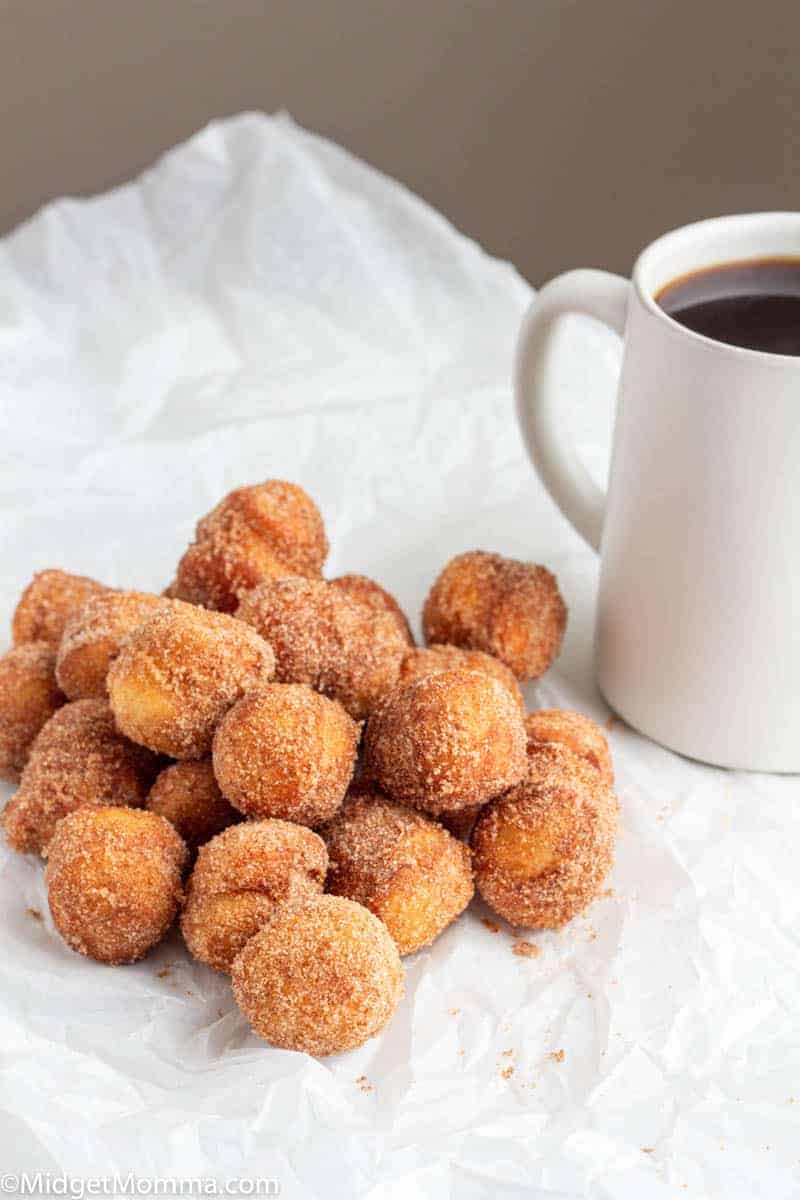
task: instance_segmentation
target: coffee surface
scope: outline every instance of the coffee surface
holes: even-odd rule
[[[667,314],[688,329],[720,342],[755,350],[785,355],[800,355],[800,257],[744,260],[708,267],[673,280],[656,294],[656,301]]]

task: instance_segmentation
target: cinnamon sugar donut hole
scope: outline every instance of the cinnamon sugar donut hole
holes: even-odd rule
[[[599,772],[562,745],[542,743],[532,752],[529,772],[525,780],[506,795],[488,804],[478,818],[472,837],[476,884],[482,897],[495,912],[516,927],[560,928],[594,901],[613,863],[618,807],[615,796]]]
[[[204,844],[227,828],[241,820],[241,814],[224,799],[214,776],[211,758],[173,763],[160,772],[149,793],[145,807],[169,820],[193,854]]]
[[[242,813],[254,818],[273,817],[313,826],[330,818],[342,802],[354,770],[360,730],[341,705],[304,685],[275,683],[253,690],[230,709],[219,725],[213,741],[213,769],[224,796]]]
[[[428,643],[447,643],[492,654],[506,664],[519,680],[536,679],[544,673],[558,655],[566,625],[567,612],[555,578],[545,567],[506,558],[499,555],[476,550],[459,555],[450,561],[433,584],[423,608],[423,629]]]
[[[550,709],[526,714],[525,723],[529,754],[542,743],[557,743],[565,746],[596,769],[611,787],[614,783],[614,772],[607,739],[596,722],[584,714],[570,710]]]
[[[435,815],[483,803],[521,781],[527,768],[525,731],[519,706],[506,687],[488,674],[460,669],[430,674],[390,694],[369,720],[365,737],[366,769],[385,792],[399,802],[410,804]]]
[[[247,625],[229,616],[177,601],[164,602],[128,637],[109,670],[107,680],[109,698],[118,729],[135,742],[178,759],[202,758],[209,753],[215,728],[227,710],[251,688],[272,678],[275,660],[270,646]]]
[[[326,581],[295,578],[280,579],[264,584],[245,596],[236,614],[239,619],[253,626],[271,645],[275,653],[277,678],[284,682],[304,683],[339,701],[355,720],[363,719],[396,684],[402,660],[409,647],[392,614],[377,611]]]
[[[331,859],[326,891],[361,903],[385,923],[402,957],[433,942],[465,909],[474,893],[470,849],[452,837],[440,824],[375,792],[348,798],[340,811],[321,831]]]
[[[15,645],[41,640],[57,650],[67,621],[92,597],[111,590],[94,580],[57,569],[46,569],[36,574],[23,592],[12,619],[12,636]]]
[[[433,644],[427,647],[416,647],[408,652],[402,663],[397,686],[403,686],[422,676],[446,670],[461,669],[483,671],[496,679],[507,688],[524,714],[525,703],[515,676],[507,666],[494,656],[477,650],[470,650],[447,644]]]
[[[157,759],[148,751],[132,743],[118,733],[107,702],[89,699],[64,704],[45,724],[34,742],[22,774],[19,788],[2,812],[2,823],[8,843],[19,852],[44,853],[59,820],[76,809],[91,805],[142,806],[157,770]]]
[[[32,743],[42,728],[57,709],[63,705],[66,699],[58,686],[55,676],[56,653],[47,642],[28,642],[15,647],[0,657],[0,777],[16,782],[28,759]]]
[[[105,698],[107,673],[111,663],[119,652],[122,641],[160,605],[165,603],[159,596],[135,591],[106,591],[90,598],[66,623],[58,651],[56,674],[60,686],[69,699],[92,698]]]
[[[408,620],[395,597],[374,580],[359,574],[346,574],[330,580],[330,585],[343,591],[354,599],[366,605],[377,613],[387,613],[394,618],[399,632],[409,646],[414,646],[414,639]]]
[[[72,950],[101,962],[116,965],[137,961],[163,938],[173,921],[182,900],[181,874],[188,850],[170,823],[155,814],[123,807],[87,807],[69,814],[59,822],[49,846],[45,876],[50,910],[57,930]]]
[[[327,852],[322,839],[305,827],[279,820],[247,821],[227,829],[202,847],[188,884],[187,900],[181,920],[181,929],[188,948],[195,958],[220,972],[229,972],[234,959],[245,944],[274,914],[279,905],[302,901],[322,891],[328,862]]]
[[[339,896],[321,895],[309,898],[304,904],[284,906],[244,947],[234,961],[231,973],[234,998],[256,1033],[275,1046],[321,1057],[357,1048],[386,1026],[402,998],[404,973],[397,949],[385,925],[363,906]]]
[[[168,590],[170,595],[209,608],[231,613],[235,610],[243,594],[265,580],[290,574],[319,576],[329,548],[320,512],[308,494],[298,485],[279,480],[270,480],[263,483],[234,490],[198,522],[195,539],[179,563],[176,579]]]

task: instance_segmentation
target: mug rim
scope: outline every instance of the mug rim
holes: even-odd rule
[[[706,218],[677,227],[662,234],[647,245],[639,254],[634,264],[631,276],[633,289],[647,313],[661,320],[672,332],[703,344],[707,347],[756,360],[784,365],[793,362],[800,366],[800,356],[754,349],[720,341],[690,329],[679,322],[657,303],[654,293],[685,272],[676,272],[656,289],[646,286],[644,277],[659,254],[666,254],[685,240],[696,238],[703,233],[718,232],[726,227],[750,233],[766,227],[796,228],[798,243],[796,254],[787,256],[800,258],[800,211],[775,210],[733,214]],[[721,264],[771,257],[767,251],[740,254],[732,253],[726,258],[710,257],[705,269]],[[692,269],[704,270],[702,265]]]

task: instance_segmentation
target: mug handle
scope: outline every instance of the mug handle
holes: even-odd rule
[[[568,314],[584,314],[601,321],[622,336],[624,332],[630,283],[619,276],[599,270],[575,270],[560,275],[542,287],[534,299],[523,321],[517,345],[514,373],[518,421],[526,447],[539,476],[553,500],[575,529],[595,551],[599,552],[606,498],[575,453],[558,420],[556,398],[547,370],[553,332],[559,317]]]

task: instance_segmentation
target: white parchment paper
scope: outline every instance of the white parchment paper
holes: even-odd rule
[[[622,807],[618,860],[608,895],[561,934],[532,935],[539,957],[514,956],[510,931],[491,932],[478,905],[429,950],[407,960],[407,994],[389,1030],[356,1053],[321,1062],[268,1048],[249,1032],[224,979],[190,962],[176,934],[138,966],[106,969],[68,951],[51,928],[39,862],[0,851],[2,930],[0,1013],[0,1168],[93,1174],[273,1177],[287,1197],[398,1197],[795,1198],[800,1194],[800,1039],[798,1032],[800,789],[797,780],[721,772],[681,760],[617,724],[610,730]],[[94,200],[57,202],[0,243],[0,462],[0,617],[6,626],[19,591],[35,569],[58,565],[114,584],[156,589],[168,582],[197,517],[232,486],[276,475],[302,482],[321,504],[332,541],[330,572],[363,571],[385,582],[415,619],[429,582],[451,554],[477,546],[544,562],[557,572],[571,612],[565,653],[528,702],[576,707],[607,720],[589,673],[596,561],[553,509],[526,461],[512,415],[510,368],[514,338],[531,291],[510,266],[491,259],[406,190],[284,118],[247,115],[209,127],[131,184]],[[564,407],[585,457],[603,474],[618,354],[614,337],[577,320],[562,334]]]

